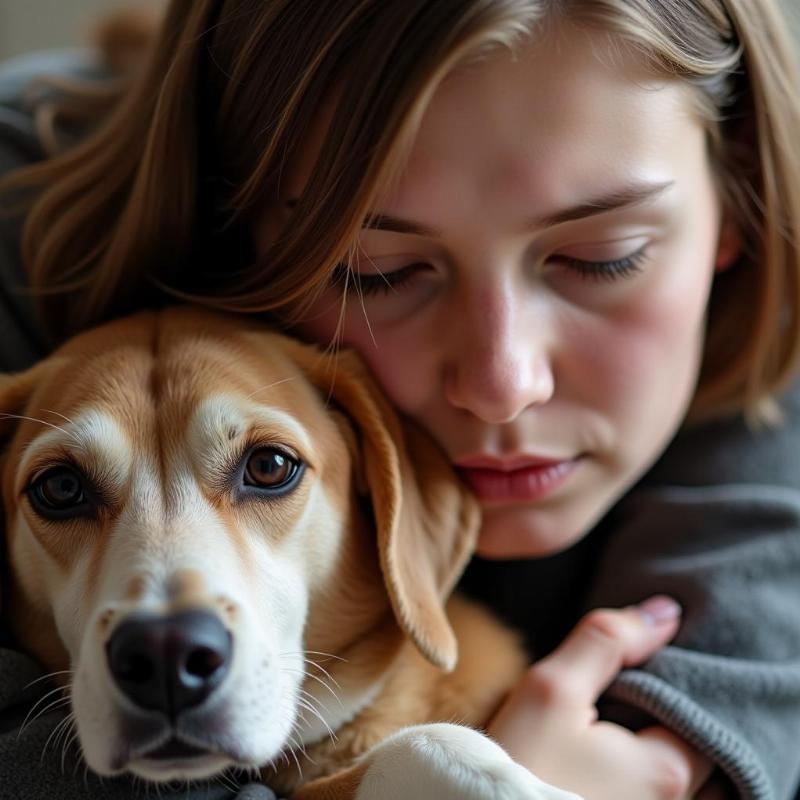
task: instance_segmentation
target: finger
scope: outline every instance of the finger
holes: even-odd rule
[[[677,630],[680,617],[680,606],[673,600],[665,596],[656,596],[637,606],[618,610],[598,609],[586,615],[557,650],[534,665],[530,673],[533,682],[554,696],[557,701],[587,707],[594,704],[599,696],[623,667],[641,663],[671,639]],[[563,694],[558,690],[563,687]]]
[[[662,726],[654,726],[640,731],[636,734],[651,756],[651,762],[655,765],[652,773],[660,796],[680,798],[694,798],[710,777],[716,766],[712,760],[670,730]]]

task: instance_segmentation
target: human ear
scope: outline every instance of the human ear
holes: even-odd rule
[[[717,273],[724,272],[734,265],[741,255],[743,250],[743,243],[741,233],[738,225],[731,214],[726,212],[723,217],[720,230],[714,267]]]

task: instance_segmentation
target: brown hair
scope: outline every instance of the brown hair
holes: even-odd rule
[[[614,32],[648,58],[661,74],[690,83],[708,131],[709,151],[727,211],[737,222],[746,246],[739,263],[714,281],[701,377],[692,411],[697,415],[744,409],[755,416],[793,373],[800,348],[800,161],[795,154],[800,108],[796,67],[775,0],[338,0],[172,0],[142,72],[91,136],[68,151],[16,173],[5,185],[37,190],[24,227],[23,256],[44,317],[62,334],[143,305],[161,302],[170,294],[241,312],[267,312],[289,323],[329,280],[334,266],[345,257],[379,189],[395,176],[435,87],[457,63],[497,46],[512,46],[553,13]],[[256,215],[280,199],[282,166],[294,156],[320,106],[335,91],[338,96],[321,154],[282,234],[261,259],[254,258],[250,231]],[[62,308],[66,297],[69,314],[52,314],[54,291]]]

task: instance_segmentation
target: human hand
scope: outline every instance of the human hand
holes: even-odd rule
[[[558,649],[532,666],[501,707],[487,731],[518,762],[549,783],[577,793],[588,800],[683,800],[694,799],[711,774],[714,763],[666,728],[657,725],[634,733],[614,723],[597,720],[596,700],[623,667],[634,666],[646,660],[673,637],[679,626],[680,608],[668,598],[659,595],[638,606],[619,610],[601,609],[592,611],[581,621]]]

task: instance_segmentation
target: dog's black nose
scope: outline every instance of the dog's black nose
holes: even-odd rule
[[[188,611],[166,617],[140,616],[124,621],[111,636],[106,649],[110,670],[118,687],[139,707],[165,712],[172,720],[182,711],[202,703],[221,682],[229,670],[232,653],[232,637],[216,615],[203,611]]]

